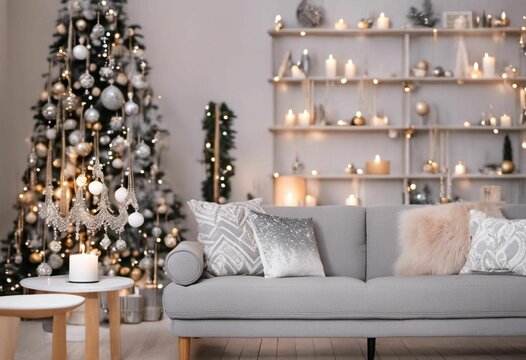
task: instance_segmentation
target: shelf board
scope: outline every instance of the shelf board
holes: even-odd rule
[[[338,30],[326,28],[287,28],[279,30],[272,30],[268,31],[269,35],[273,37],[294,37],[317,36],[328,36],[332,37],[343,36],[401,36],[405,35],[422,36],[446,36],[465,35],[482,36],[503,35],[507,34],[514,35],[518,35],[522,32],[522,28],[505,27],[507,28],[485,28],[463,29],[427,28],[388,29],[384,30],[372,29],[356,29]]]
[[[526,77],[504,78],[499,77],[485,78],[478,78],[474,79],[470,78],[444,77],[367,77],[362,77],[346,78],[344,77],[328,78],[321,76],[312,76],[304,79],[300,79],[289,77],[284,77],[280,78],[276,76],[276,77],[268,79],[268,82],[276,84],[285,83],[299,85],[307,81],[311,81],[315,83],[325,83],[327,82],[338,85],[354,85],[362,81],[371,82],[378,84],[386,83],[387,84],[394,84],[407,82],[414,83],[443,84],[456,84],[460,85],[465,84],[489,84],[502,82],[515,83],[522,83],[526,82]]]
[[[295,176],[302,177],[308,180],[334,181],[335,180],[352,180],[356,179],[361,180],[433,180],[439,180],[441,177],[446,178],[446,174],[432,174],[419,173],[415,174],[403,175],[390,174],[386,175],[354,174],[329,174],[307,175],[299,175],[283,174],[280,176]],[[526,179],[526,174],[516,173],[517,174],[496,175],[498,174],[492,175],[473,173],[475,174],[457,175],[451,175],[452,180],[519,180]]]
[[[313,125],[309,126],[273,126],[269,128],[269,131],[273,133],[300,132],[383,132],[391,130],[401,131],[409,128],[410,127],[392,126],[359,126],[345,125],[341,126],[333,125]],[[447,126],[439,125],[435,126],[425,125],[413,125],[412,128],[418,131],[422,131],[434,129],[441,131],[471,131],[475,132],[482,131],[492,132],[496,129],[500,131],[526,131],[526,125],[520,126],[505,127],[483,126],[479,126],[473,125],[468,127],[460,126]]]

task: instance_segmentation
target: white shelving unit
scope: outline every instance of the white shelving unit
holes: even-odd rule
[[[461,88],[468,94],[473,88],[494,87],[498,96],[505,89],[513,88],[515,93],[514,106],[506,110],[514,119],[516,124],[520,115],[518,89],[526,85],[526,77],[522,70],[523,56],[518,48],[519,35],[526,32],[526,28],[485,28],[460,30],[452,29],[417,29],[361,30],[303,29],[292,29],[272,30],[268,32],[272,39],[272,75],[268,80],[274,87],[274,125],[269,128],[274,138],[274,155],[275,171],[282,175],[293,175],[284,168],[280,150],[293,148],[300,157],[305,149],[314,145],[306,139],[320,136],[329,143],[331,137],[359,136],[363,144],[365,138],[370,138],[369,146],[383,141],[379,136],[394,131],[401,134],[387,150],[398,147],[399,151],[388,151],[392,161],[390,175],[347,175],[341,167],[341,174],[331,170],[318,171],[318,175],[310,175],[310,169],[305,169],[303,173],[295,175],[304,177],[308,183],[317,183],[318,188],[327,184],[344,182],[361,183],[400,183],[399,191],[404,194],[399,203],[409,204],[409,194],[406,190],[410,182],[421,181],[436,183],[448,174],[425,174],[415,163],[415,159],[428,145],[420,140],[420,148],[415,150],[412,138],[403,136],[408,129],[413,129],[416,134],[425,136],[435,128],[441,137],[447,138],[461,134],[466,141],[466,149],[461,149],[465,144],[456,145],[455,158],[480,151],[482,157],[484,148],[489,143],[487,137],[497,134],[510,134],[515,144],[520,144],[526,135],[526,125],[515,125],[510,127],[490,126],[462,126],[465,120],[462,116],[443,123],[425,125],[417,122],[412,111],[413,93],[403,91],[403,85],[409,83],[421,88]],[[400,114],[395,115],[396,120],[389,126],[341,126],[333,125],[283,126],[284,107],[277,104],[288,96],[305,99],[305,108],[312,113],[321,91],[328,92],[327,88],[344,90],[371,82],[377,89],[384,87],[400,98]],[[342,47],[354,40],[362,44],[387,37],[390,42],[400,41],[399,54],[388,54],[399,61],[401,66],[399,73],[380,76],[366,75],[349,78],[340,77],[324,78],[320,65],[324,60],[317,56],[318,71],[304,79],[276,76],[277,69],[287,47],[283,42],[296,48],[309,46],[309,52],[327,41],[337,42],[346,41]],[[513,78],[495,77],[491,78],[423,77],[411,76],[411,66],[415,60],[412,51],[418,49],[419,42],[427,38],[436,43],[440,39],[447,39],[451,42],[462,35],[468,44],[470,40],[515,44],[517,49],[513,54],[497,54],[503,60],[518,65],[518,76]],[[514,149],[514,161],[518,168],[517,173],[505,175],[490,175],[478,173],[472,168],[468,174],[459,176],[451,175],[450,180],[456,184],[461,183],[464,190],[475,182],[479,184],[502,184],[507,187],[514,187],[508,202],[525,202],[526,174],[519,172],[526,170],[522,152],[517,145]],[[321,145],[315,150],[318,157],[327,150],[326,163],[331,163],[334,150]],[[306,144],[289,146],[279,142],[281,138],[299,138]],[[442,160],[452,173],[455,163],[448,144],[448,157]],[[492,148],[502,149],[502,139],[493,140]],[[480,137],[480,150],[469,146]],[[342,102],[330,104],[333,108],[348,106]],[[349,194],[344,194],[335,197],[343,199]],[[322,197],[321,203],[328,204],[331,200],[325,201]],[[464,200],[477,200],[477,196]],[[452,47],[453,57],[457,48]]]

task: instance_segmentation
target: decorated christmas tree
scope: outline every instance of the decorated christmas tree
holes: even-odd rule
[[[155,96],[148,82],[149,67],[138,25],[126,25],[125,0],[63,0],[57,21],[55,39],[50,48],[49,71],[45,76],[47,82],[34,109],[35,125],[22,188],[16,206],[18,213],[14,230],[2,244],[3,263],[0,270],[0,295],[20,291],[18,280],[26,276],[66,274],[68,270],[68,256],[81,250],[98,254],[103,274],[126,276],[147,283],[158,283],[158,267],[163,266],[163,255],[181,241],[184,230],[179,227],[182,219],[181,204],[165,181],[161,166],[161,154],[166,145],[167,132],[163,130]]]

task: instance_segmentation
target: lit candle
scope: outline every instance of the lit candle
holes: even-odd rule
[[[482,64],[483,66],[483,77],[486,78],[490,78],[495,76],[495,57],[489,56],[488,53],[485,53]]]
[[[390,161],[386,160],[381,160],[380,156],[376,155],[374,159],[374,161],[370,161],[366,162],[366,165],[365,170],[366,174],[379,175],[385,175],[390,173]]]
[[[333,55],[331,54],[325,61],[325,67],[326,77],[328,78],[332,78],[336,77],[336,72],[337,62]]]
[[[287,126],[291,126],[295,125],[296,119],[296,117],[292,109],[289,109],[285,117],[285,125]]]
[[[69,281],[72,282],[83,283],[98,282],[98,257],[93,254],[88,254],[84,253],[84,245],[81,245],[81,254],[76,254],[70,255],[69,260]]]
[[[471,72],[471,78],[476,79],[481,77],[481,72],[479,68],[479,65],[476,61],[473,66],[473,68]]]
[[[282,29],[283,28],[283,24],[281,15],[277,14],[275,18],[275,30],[278,31]]]
[[[298,114],[298,125],[303,126],[307,126],[311,125],[311,118],[310,113],[306,110],[304,110],[304,112]]]
[[[291,68],[291,74],[292,78],[299,79],[304,79],[305,77],[305,75],[301,68],[297,65],[293,65]]]
[[[491,116],[489,120],[489,125],[492,126],[497,126],[497,118],[495,116]]]
[[[284,202],[284,206],[298,206],[299,204],[299,202],[296,195],[292,192],[288,192],[285,197]]]
[[[389,29],[390,27],[390,21],[388,17],[387,18],[383,12],[382,11],[377,19],[377,29],[383,29],[381,30]]]
[[[348,29],[348,23],[343,19],[341,18],[335,23],[334,28],[337,30],[344,30]]]
[[[356,76],[356,66],[350,58],[345,65],[345,77],[348,78],[352,78]]]
[[[308,207],[313,207],[317,206],[317,200],[315,196],[311,195],[306,195],[305,200],[305,205]]]
[[[459,161],[458,164],[455,165],[455,172],[454,170],[455,175],[464,175],[467,173],[467,169],[465,164],[461,161]]]
[[[349,197],[347,197],[345,201],[345,205],[350,206],[359,206],[360,204],[360,199],[354,194],[350,194]]]
[[[500,118],[500,125],[503,127],[511,127],[512,125],[512,119],[509,115],[505,114],[503,114]]]

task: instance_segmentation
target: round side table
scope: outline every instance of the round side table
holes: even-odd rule
[[[99,309],[100,305],[99,294],[106,292],[108,296],[110,331],[110,342],[111,360],[117,360],[121,358],[120,319],[120,311],[119,290],[130,288],[135,284],[131,278],[103,276],[99,278],[99,282],[95,283],[69,283],[67,275],[62,276],[34,277],[23,279],[20,284],[25,288],[50,293],[67,293],[79,295],[85,297],[85,322],[86,326],[85,339],[85,360],[99,360]]]
[[[71,310],[83,304],[85,300],[81,296],[61,294],[44,294],[40,295],[17,295],[0,297],[0,359],[14,359],[20,318],[40,318],[53,317],[52,359],[66,360],[66,312]]]

